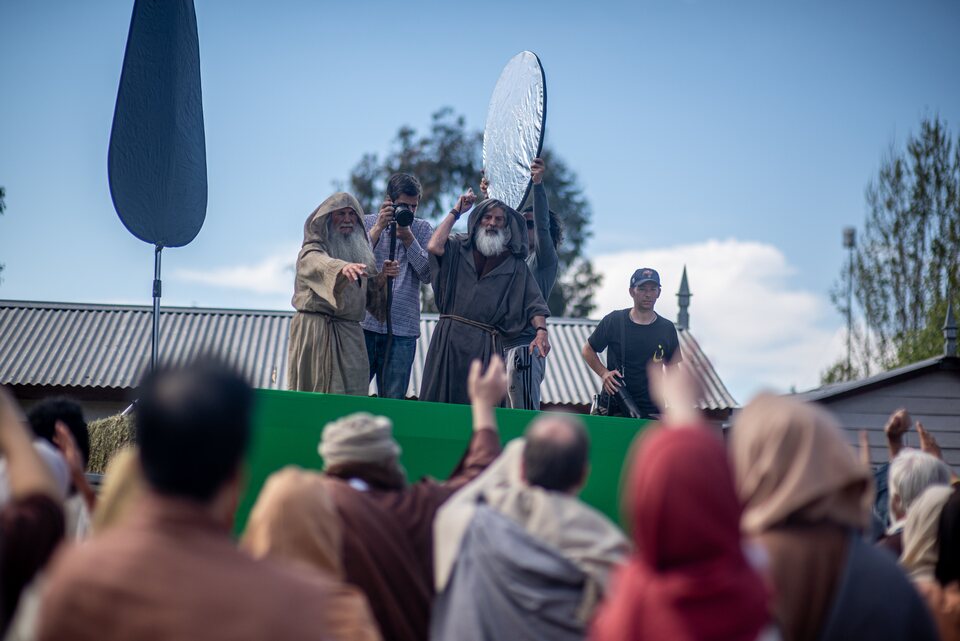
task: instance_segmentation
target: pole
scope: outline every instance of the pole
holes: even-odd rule
[[[151,371],[155,371],[158,364],[159,336],[160,304],[160,300],[162,291],[160,273],[161,275],[161,254],[163,247],[160,245],[155,245],[155,265],[153,287],[153,306],[152,331]]]
[[[848,381],[853,378],[852,368],[852,296],[854,268],[855,228],[851,227],[846,227],[843,231],[843,238],[844,246],[848,251],[848,272],[847,295],[847,344],[846,367],[846,375]]]
[[[383,358],[378,375],[378,395],[383,399],[386,386],[384,378],[386,369],[392,346],[393,338],[392,315],[392,302],[394,281],[393,277],[388,277],[387,284],[386,317],[387,335]],[[389,224],[388,228],[390,241],[389,260],[391,261],[395,260],[397,239],[397,226],[395,220]]]

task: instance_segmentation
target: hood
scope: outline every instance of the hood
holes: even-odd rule
[[[328,226],[327,218],[333,211],[346,207],[352,208],[357,213],[361,230],[367,236],[363,221],[364,212],[358,200],[350,194],[345,192],[337,192],[326,199],[309,215],[304,224],[304,231],[303,244],[316,243],[326,247]]]
[[[468,220],[469,241],[471,245],[474,234],[485,212],[491,208],[500,207],[506,212],[507,226],[511,232],[511,237],[508,247],[511,253],[524,259],[528,252],[528,239],[525,219],[518,212],[501,201],[496,199],[487,199],[478,203],[470,214]]]

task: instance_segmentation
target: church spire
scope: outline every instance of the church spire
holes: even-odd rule
[[[679,328],[684,330],[688,330],[690,325],[689,316],[689,304],[691,295],[688,282],[686,266],[684,266],[679,290],[677,294],[678,299],[679,311],[677,321]]]

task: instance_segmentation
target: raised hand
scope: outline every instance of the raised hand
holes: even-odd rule
[[[499,356],[493,355],[485,372],[483,371],[482,362],[478,359],[473,360],[471,364],[467,383],[469,396],[474,403],[481,403],[491,407],[499,405],[507,393],[508,381],[503,360]]]
[[[531,179],[534,184],[541,184],[545,173],[546,173],[546,167],[544,161],[540,158],[534,158],[531,164]]]

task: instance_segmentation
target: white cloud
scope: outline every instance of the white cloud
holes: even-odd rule
[[[627,292],[630,276],[637,267],[646,266],[659,270],[663,283],[663,293],[656,309],[667,318],[676,319],[678,308],[676,297],[684,264],[687,268],[692,297],[689,309],[692,332],[737,400],[742,403],[763,387],[785,392],[795,385],[800,390],[817,386],[821,371],[843,353],[843,331],[830,316],[831,306],[825,294],[803,290],[791,285],[790,280],[795,271],[777,247],[761,243],[729,239],[648,250],[621,252],[594,257],[594,265],[604,276],[604,282],[595,298],[600,313],[629,306],[631,302]]]
[[[181,281],[235,290],[261,295],[284,294],[289,296],[293,289],[293,271],[297,249],[279,251],[251,264],[243,264],[204,270],[182,269],[174,272],[173,277]]]

